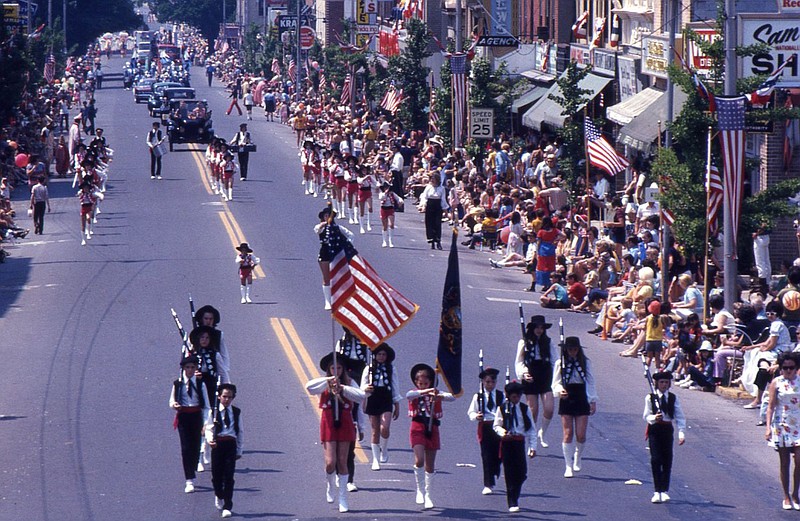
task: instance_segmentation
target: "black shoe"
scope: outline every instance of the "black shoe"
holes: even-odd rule
[[[603,328],[599,326],[594,329],[586,332],[589,334],[597,334],[601,332],[602,332]]]
[[[526,291],[531,292],[535,292],[536,290],[535,285],[533,285],[529,287],[524,289]]]
[[[431,249],[435,249],[435,244],[432,242],[430,243]]]
[[[461,243],[461,244],[465,246],[469,246],[473,243],[472,242],[471,240],[468,240]]]
[[[440,242],[437,241],[436,243],[436,247],[438,250],[442,250],[442,246]]]

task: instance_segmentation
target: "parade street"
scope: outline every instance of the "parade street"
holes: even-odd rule
[[[357,450],[355,482],[359,490],[349,495],[350,513],[342,514],[325,500],[325,478],[319,436],[318,398],[307,395],[304,382],[321,374],[317,363],[343,333],[323,308],[315,223],[325,200],[303,195],[296,138],[290,127],[266,120],[258,108],[250,122],[235,112],[226,117],[227,93],[217,80],[208,89],[202,69],[194,67],[192,79],[199,98],[207,98],[217,134],[229,140],[245,121],[259,150],[251,155],[248,181],[235,180],[232,202],[210,193],[202,145],[179,145],[163,159],[163,180],[151,180],[145,136],[153,121],[118,80],[108,79],[97,93],[98,121],[115,153],[107,189],[93,238],[81,247],[79,204],[69,179],[51,179],[52,212],[45,216],[44,233],[6,247],[11,255],[0,267],[0,331],[4,364],[0,425],[3,435],[0,519],[91,521],[124,520],[194,521],[217,518],[209,470],[197,476],[197,492],[185,495],[178,436],[168,402],[172,381],[178,377],[181,342],[169,309],[175,308],[185,328],[191,328],[188,300],[190,293],[197,307],[208,304],[219,308],[245,433],[243,458],[237,462],[233,516],[248,519],[496,519],[509,517],[536,520],[671,519],[736,520],[797,518],[798,512],[781,512],[777,453],[766,445],[756,412],[715,394],[676,389],[688,420],[685,445],[676,448],[670,503],[651,505],[652,481],[642,410],[648,389],[639,360],[618,357],[618,348],[585,333],[595,325],[589,315],[540,309],[538,293],[524,292],[531,279],[517,268],[492,269],[487,261],[500,256],[459,246],[464,340],[464,396],[444,406],[433,509],[424,511],[415,502],[406,400],[391,432],[389,462],[371,472],[366,450]],[[564,479],[560,424],[556,417],[547,436],[550,448],[539,447],[523,486],[519,514],[508,514],[502,477],[493,495],[481,495],[482,479],[475,424],[467,419],[469,400],[478,387],[478,349],[483,348],[487,365],[500,368],[500,387],[507,364],[512,370],[520,331],[517,305],[521,299],[527,317],[542,312],[555,325],[548,334],[558,342],[558,317],[563,317],[567,335],[579,335],[594,366],[599,397],[596,414],[590,418],[583,468],[573,479]],[[394,249],[382,248],[377,206],[371,233],[355,234],[354,245],[384,279],[421,307],[415,318],[388,342],[394,348],[402,395],[412,387],[408,371],[417,362],[434,363],[450,237],[446,231],[443,251],[431,250],[425,240],[423,217],[408,200],[405,213],[398,215]],[[247,241],[261,261],[253,282],[252,304],[240,305],[235,246]],[[25,212],[29,195],[23,185],[12,194],[20,226],[34,228]],[[102,63],[111,72],[120,71],[124,60],[116,57]]]

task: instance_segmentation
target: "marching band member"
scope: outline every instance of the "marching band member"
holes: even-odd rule
[[[652,504],[669,501],[669,489],[673,456],[674,427],[673,422],[678,426],[678,444],[683,446],[685,439],[686,419],[677,396],[669,391],[671,384],[672,374],[666,370],[653,374],[652,378],[656,388],[656,393],[649,393],[645,400],[643,418],[647,423],[647,434],[655,492],[651,500]]]
[[[359,341],[348,329],[343,327],[344,332],[342,337],[337,342],[335,349],[338,354],[348,358],[347,370],[348,376],[352,381],[359,383],[363,372],[368,362],[368,347]],[[361,403],[353,403],[353,415],[358,441],[362,441],[366,430],[365,414]],[[354,482],[355,472],[355,441],[350,444],[348,452],[347,465],[348,475],[347,488],[350,493],[359,490]]]
[[[519,341],[516,355],[515,370],[525,393],[535,423],[539,422],[539,404],[541,399],[542,409],[542,420],[538,434],[539,442],[544,449],[548,447],[545,437],[554,413],[554,398],[552,389],[553,373],[553,366],[558,356],[558,352],[545,331],[551,327],[543,315],[533,315],[526,327],[524,338]]]
[[[372,174],[369,166],[362,165],[360,171],[357,176],[358,188],[358,204],[360,216],[360,233],[365,234],[364,224],[366,219],[366,231],[372,231],[371,222],[371,216],[373,212],[373,187],[375,184],[375,180]],[[365,205],[369,211],[365,216]]]
[[[229,382],[227,356],[222,356],[217,342],[218,338],[217,332],[211,327],[200,324],[189,333],[189,339],[192,351],[199,361],[199,367],[196,376],[202,379],[207,390],[209,403],[213,402],[216,395],[217,381]]]
[[[253,251],[245,241],[236,248],[239,252],[236,257],[236,262],[239,266],[239,271],[241,299],[241,304],[252,303],[250,296],[250,292],[253,278],[252,273],[255,267],[260,263],[260,259],[253,255]]]
[[[416,388],[407,392],[405,397],[409,400],[408,415],[412,419],[410,429],[410,441],[414,455],[414,470],[416,485],[416,504],[424,504],[424,509],[430,509],[434,507],[431,495],[435,466],[436,453],[440,448],[439,424],[443,415],[442,408],[442,401],[454,401],[455,397],[447,392],[440,391],[434,386],[435,372],[433,368],[426,364],[420,363],[412,367],[411,378]]]
[[[360,173],[360,167],[356,158],[350,155],[347,159],[345,171],[345,179],[347,183],[346,193],[347,199],[348,220],[349,224],[359,224],[357,207],[358,177]]]
[[[561,417],[563,432],[562,449],[566,465],[564,477],[569,478],[573,477],[573,471],[581,471],[581,457],[586,438],[586,433],[588,425],[588,417],[596,412],[597,393],[595,387],[595,382],[590,361],[584,354],[579,337],[565,337],[561,355],[555,366],[552,384],[553,392],[559,395],[560,400],[558,413]],[[573,442],[573,433],[577,443]]]
[[[319,366],[325,372],[326,376],[313,379],[306,383],[306,390],[313,395],[320,395],[319,406],[322,410],[320,429],[320,438],[324,449],[325,469],[327,478],[326,499],[328,503],[334,503],[334,493],[338,473],[339,501],[339,512],[348,512],[346,477],[347,469],[347,459],[350,446],[357,439],[352,413],[354,403],[362,401],[365,396],[363,391],[354,385],[347,374],[346,367],[348,363],[348,358],[334,360],[335,354],[331,352],[320,360]]]
[[[341,153],[337,150],[332,153],[331,180],[333,185],[334,199],[336,202],[336,211],[341,215],[346,215],[345,196],[345,192],[348,184],[345,178],[345,170],[342,159]]]
[[[201,440],[204,418],[206,418],[210,409],[206,394],[207,390],[202,379],[197,377],[198,359],[194,356],[190,356],[183,359],[180,364],[182,369],[181,378],[173,382],[169,403],[170,407],[176,411],[176,416],[174,424],[179,434],[185,481],[184,493],[194,493],[194,480],[196,476],[196,469],[199,461]]]
[[[399,196],[390,190],[391,186],[386,180],[381,185],[378,197],[380,205],[380,215],[382,226],[382,247],[387,247],[394,248],[393,235],[395,220],[395,206],[402,201]]]
[[[395,359],[395,352],[388,344],[382,343],[374,349],[372,356],[372,363],[364,368],[361,378],[361,388],[367,396],[364,412],[369,416],[371,427],[372,470],[380,470],[380,463],[388,463],[388,443],[392,421],[398,419],[400,410],[399,403],[402,399],[399,389],[397,371],[393,363]]]
[[[220,190],[222,194],[222,199],[228,201],[232,201],[232,190],[234,177],[239,166],[236,162],[232,153],[226,149],[222,157],[222,160],[220,166],[222,181],[222,186]]]
[[[523,392],[523,385],[517,382],[511,382],[505,386],[507,401],[503,406],[498,408],[493,424],[494,430],[502,440],[501,444],[502,460],[507,491],[507,501],[510,513],[519,512],[518,504],[522,486],[527,478],[527,458],[535,458],[537,445],[537,430],[528,406],[521,402],[521,396]]]
[[[250,152],[243,147],[252,143],[249,131],[248,131],[246,122],[239,125],[240,129],[234,136],[229,143],[237,147],[238,162],[240,169],[240,181],[246,181],[248,172],[249,158]]]
[[[221,510],[221,518],[229,518],[232,514],[232,501],[234,490],[236,461],[242,457],[243,439],[243,429],[241,419],[241,410],[231,404],[237,393],[236,386],[230,383],[222,383],[217,390],[218,404],[209,414],[205,429],[206,442],[211,448],[212,482],[214,488],[216,509]]]
[[[496,389],[497,376],[500,370],[488,367],[479,373],[479,378],[483,384],[483,396],[481,397],[479,392],[474,395],[468,411],[469,420],[478,422],[478,439],[480,446],[483,471],[483,486],[482,494],[487,495],[492,493],[496,480],[500,473],[501,460],[500,455],[500,445],[501,437],[493,430],[493,424],[496,417],[498,407],[503,406],[504,396],[502,392]]]
[[[303,147],[300,153],[301,162],[303,173],[303,178],[302,185],[304,188],[304,195],[310,195],[314,193],[314,189],[312,173],[314,166],[315,159],[314,144],[312,140],[308,139],[303,142]]]
[[[317,214],[320,221],[315,227],[314,232],[318,235],[320,242],[320,249],[318,257],[318,263],[322,274],[323,282],[322,288],[325,301],[325,305],[324,309],[331,310],[330,263],[337,249],[342,246],[341,241],[345,241],[344,248],[352,248],[351,241],[354,235],[350,231],[334,222],[336,212],[330,204]]]
[[[92,212],[96,201],[96,197],[93,192],[93,186],[91,182],[85,179],[80,185],[80,190],[77,194],[81,207],[80,209],[81,223],[81,246],[86,245],[86,240],[91,239],[90,228],[91,224],[90,223]]]

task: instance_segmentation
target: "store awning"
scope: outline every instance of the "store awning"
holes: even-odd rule
[[[548,87],[536,86],[526,92],[517,98],[512,102],[511,109],[512,113],[524,112],[531,105],[537,101],[548,91]]]
[[[532,69],[521,72],[520,75],[524,77],[533,81],[542,82],[550,82],[555,80],[555,76],[546,72],[541,71],[536,69]]]
[[[606,114],[607,119],[620,125],[627,125],[646,110],[664,94],[664,91],[648,87],[624,101],[608,108]]]
[[[650,152],[653,142],[657,140],[659,131],[659,122],[661,122],[661,131],[666,130],[667,106],[667,97],[666,93],[652,103],[645,113],[635,118],[621,129],[617,141],[644,152]],[[687,94],[681,89],[676,86],[674,90],[674,99],[673,112],[674,116],[678,116],[687,100]]]
[[[523,115],[522,122],[524,126],[538,130],[541,130],[542,123],[558,128],[563,127],[566,116],[562,115],[563,109],[558,103],[550,98],[551,94],[556,96],[560,96],[560,90],[557,83],[554,83],[542,97]],[[612,79],[590,73],[579,83],[578,87],[589,91],[588,98],[592,99],[600,93]]]

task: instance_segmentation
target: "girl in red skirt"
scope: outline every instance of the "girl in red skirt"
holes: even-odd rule
[[[347,358],[342,356],[337,357],[334,370],[334,353],[330,353],[322,358],[319,365],[326,376],[313,379],[306,383],[306,390],[311,394],[320,395],[319,406],[322,410],[320,429],[320,438],[324,449],[325,469],[327,478],[326,499],[328,503],[334,503],[334,492],[338,473],[339,493],[339,512],[345,512],[349,510],[347,502],[347,461],[350,444],[356,441],[356,434],[352,413],[354,402],[364,401],[365,393],[351,381],[346,370]],[[338,411],[338,419],[334,416]]]
[[[454,401],[455,397],[449,393],[440,391],[434,386],[435,370],[427,364],[420,363],[415,365],[411,371],[411,378],[416,388],[407,392],[406,397],[409,401],[408,415],[412,420],[410,430],[410,441],[414,455],[414,472],[417,486],[416,503],[423,504],[426,510],[434,507],[431,497],[432,482],[435,470],[435,463],[436,453],[440,448],[439,426],[442,415],[442,401]]]

